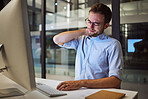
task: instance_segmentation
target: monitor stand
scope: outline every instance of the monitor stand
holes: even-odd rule
[[[0,44],[0,51],[3,47],[3,44]]]
[[[5,89],[0,89],[0,98],[4,98],[8,97],[19,96],[25,95],[25,93],[24,93],[17,88],[3,88]],[[0,68],[0,73],[3,72],[5,72],[5,69],[7,73],[8,70],[8,68],[9,67],[5,66],[1,68],[1,65]],[[0,44],[0,53],[2,53],[3,48],[3,44]],[[2,83],[3,81],[4,80],[0,80]],[[2,56],[2,58],[3,58],[3,57]],[[5,83],[5,82],[4,81],[4,83]]]
[[[0,73],[3,72],[5,71],[3,70],[8,70],[7,67],[8,66],[5,66],[1,68],[1,65],[0,68]],[[3,44],[0,44],[0,53],[2,53],[3,48]],[[3,56],[2,55],[2,57],[3,57]]]
[[[5,89],[0,89],[0,98],[12,97],[16,96],[20,96],[25,95],[23,92],[16,88],[7,88]]]

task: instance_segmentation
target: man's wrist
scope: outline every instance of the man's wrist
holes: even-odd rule
[[[83,35],[88,35],[89,33],[88,28],[85,29],[85,34]]]
[[[83,87],[87,87],[86,84],[86,80],[79,80],[80,82],[80,86]]]
[[[86,30],[87,28],[83,29],[80,30],[81,35],[87,35],[87,31],[89,30]]]

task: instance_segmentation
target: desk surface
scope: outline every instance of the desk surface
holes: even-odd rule
[[[64,96],[54,97],[48,97],[42,94],[36,90],[26,93],[24,96],[20,96],[7,98],[0,98],[3,99],[85,99],[85,97],[94,93],[103,89],[94,89],[80,88],[82,89],[71,91],[63,91],[68,94]],[[102,90],[107,90],[117,92],[125,93],[127,95],[123,98],[126,99],[133,99],[137,96],[138,92],[134,91],[131,91],[119,89],[104,89]],[[48,85],[54,88],[56,88],[56,87],[61,81],[52,80],[46,79],[36,78],[36,82],[43,83]],[[0,89],[4,88],[4,87],[1,81],[5,81],[4,80],[4,79],[2,80],[2,76],[0,76]],[[7,88],[10,87],[14,87],[14,82],[13,84],[11,83],[12,84],[7,84]],[[18,88],[18,85],[17,86]]]

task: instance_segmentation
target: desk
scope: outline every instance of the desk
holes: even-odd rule
[[[102,90],[102,89],[93,89],[81,88],[82,89],[71,91],[63,91],[68,94],[64,96],[54,97],[48,97],[42,94],[36,90],[26,93],[24,96],[11,97],[7,98],[0,98],[3,99],[85,99],[85,97],[94,93],[100,90]],[[103,89],[103,90],[106,90],[118,92],[124,93],[127,95],[123,98],[126,99],[137,99],[137,96],[138,92],[134,91],[123,90],[121,89]],[[46,79],[36,78],[36,82],[43,83],[55,88],[56,88],[56,87],[61,81],[52,80]],[[1,76],[0,77],[0,88],[4,88],[3,84],[5,83],[6,85],[6,79]],[[12,85],[12,81],[11,80],[11,84],[7,84],[7,88],[10,87],[14,87],[15,85],[14,81]],[[21,87],[19,86],[17,85],[17,87]],[[1,82],[3,81],[4,83]]]

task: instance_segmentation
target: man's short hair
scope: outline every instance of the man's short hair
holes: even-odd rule
[[[89,11],[89,13],[92,12],[96,13],[100,13],[100,14],[104,15],[104,23],[109,23],[111,19],[112,15],[112,13],[109,7],[101,3],[97,3],[93,5]]]

